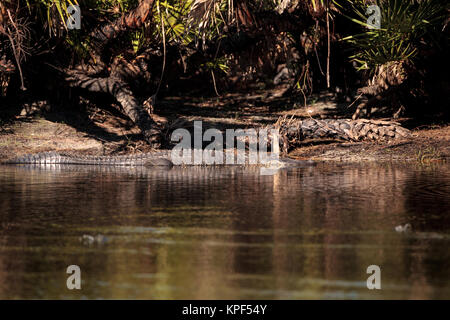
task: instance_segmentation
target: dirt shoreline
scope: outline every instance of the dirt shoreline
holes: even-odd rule
[[[386,142],[360,142],[314,141],[306,142],[301,146],[291,151],[288,156],[292,158],[325,161],[340,161],[351,162],[374,161],[413,161],[426,162],[447,161],[450,157],[450,126],[442,126],[444,127],[413,130],[411,138]],[[48,151],[75,151],[83,154],[98,155],[125,154],[148,152],[153,150],[142,141],[131,141],[125,132],[120,137],[117,141],[107,141],[80,131],[66,124],[37,118],[25,121],[19,120],[4,128],[0,134],[0,160],[14,157],[18,155]]]
[[[142,140],[138,128],[117,113],[106,111],[93,107],[84,114],[73,110],[45,111],[40,114],[29,115],[22,110],[21,115],[10,117],[8,121],[0,121],[0,161],[23,154],[49,151],[69,151],[92,155],[111,155],[140,153],[152,151],[151,147]],[[242,100],[232,97],[221,99],[207,99],[187,100],[168,99],[161,103],[161,120],[170,123],[170,128],[191,126],[194,120],[203,120],[204,127],[227,128],[243,128],[256,127],[270,123],[275,123],[279,116],[290,115],[301,117],[309,116],[315,118],[336,117],[335,112],[339,105],[331,101],[319,101],[306,107],[276,108],[273,103],[258,99],[258,95],[247,96]],[[291,151],[288,156],[292,158],[323,161],[363,162],[370,161],[398,161],[447,162],[450,157],[450,124],[436,126],[429,126],[411,130],[411,137],[407,139],[400,139],[384,142],[303,141],[302,145]]]

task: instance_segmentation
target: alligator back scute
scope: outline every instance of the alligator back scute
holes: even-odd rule
[[[89,156],[69,153],[47,152],[23,155],[3,162],[0,164],[22,164],[45,165],[86,165],[109,166],[135,166],[158,167],[171,167],[174,165],[170,158],[170,153],[167,151],[155,151],[157,152],[146,153],[137,155],[119,156]],[[256,164],[257,166],[294,167],[308,167],[315,164],[307,161],[287,159],[281,159],[274,164]],[[208,165],[210,164],[204,163],[200,165]],[[251,164],[246,162],[246,166]]]
[[[167,158],[168,152],[156,152],[137,155],[119,156],[93,156],[76,154],[61,152],[51,152],[45,152],[34,154],[28,154],[17,157],[1,162],[1,164],[65,164],[88,165],[126,166],[161,165],[169,165],[170,160]]]

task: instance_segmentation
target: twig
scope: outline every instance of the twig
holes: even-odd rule
[[[329,4],[328,0],[327,0],[326,15],[327,33],[327,43],[328,47],[327,56],[327,73],[326,77],[327,83],[327,88],[330,88],[330,34],[329,15]]]
[[[161,27],[163,42],[163,65],[162,67],[160,80],[156,91],[155,96],[159,93],[160,87],[162,83],[165,70],[166,60],[166,46],[165,31],[164,20],[162,14],[160,10],[159,1],[157,1],[157,8],[160,18],[161,23]]]
[[[20,59],[16,49],[14,40],[13,39],[9,33],[6,33],[6,34],[10,41],[13,52],[19,71],[21,82],[21,90],[25,91],[26,89],[24,85],[23,75],[20,63]],[[12,24],[18,33],[19,33],[19,31],[13,20],[11,15],[9,9],[5,10],[7,11],[9,18],[10,19]],[[10,29],[8,28],[7,28],[8,30]]]
[[[364,94],[362,93],[357,97],[356,98],[349,106],[346,107],[349,108],[357,101],[358,101],[358,99]]]

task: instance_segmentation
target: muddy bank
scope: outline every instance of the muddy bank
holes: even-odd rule
[[[349,162],[372,161],[407,161],[430,162],[441,162],[450,160],[450,126],[444,126],[439,128],[412,130],[412,138],[392,141],[388,143],[365,142],[349,143],[337,143],[333,142],[326,144],[325,143],[314,145],[312,142],[310,145],[306,144],[290,152],[290,156],[295,158],[328,161],[345,161]]]
[[[139,134],[139,129],[118,113],[90,106],[85,108],[85,113],[74,110],[57,110],[53,111],[49,108],[30,114],[23,110],[15,116],[0,122],[0,159],[7,159],[22,154],[49,151],[76,151],[80,153],[94,155],[133,154],[152,151]],[[338,103],[329,96],[302,106],[287,99],[277,98],[275,93],[263,93],[251,95],[230,95],[215,99],[190,99],[168,98],[160,102],[157,121],[166,123],[166,136],[175,128],[191,127],[194,120],[202,120],[204,129],[209,127],[218,129],[235,128],[250,128],[276,122],[279,117],[286,115],[300,118],[311,117],[316,119],[345,117],[346,106]],[[421,162],[446,161],[450,158],[450,125],[411,127],[411,138],[380,142],[346,142],[330,140],[304,141],[296,148],[289,151],[289,157],[301,159],[354,162],[367,161],[417,161]]]
[[[93,136],[85,132],[80,131],[64,123],[54,122],[40,118],[25,121],[20,120],[5,126],[0,134],[0,159],[6,159],[21,154],[48,151],[76,151],[85,154],[98,155],[135,153],[152,151],[144,142],[132,139],[133,130],[124,130],[115,134],[115,141],[109,141],[100,136]],[[382,143],[370,142],[363,142],[309,141],[288,153],[291,158],[331,161],[348,161],[352,162],[367,161],[418,161],[422,162],[433,161],[445,161],[450,158],[450,126],[413,130],[411,138]]]

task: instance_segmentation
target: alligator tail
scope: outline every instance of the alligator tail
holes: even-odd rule
[[[122,156],[94,156],[74,155],[66,153],[50,152],[42,152],[44,153],[28,154],[4,161],[2,164],[65,164],[88,165],[128,166],[138,166],[147,165],[151,166],[160,165],[169,165],[170,160],[165,159],[166,153],[145,154]]]

